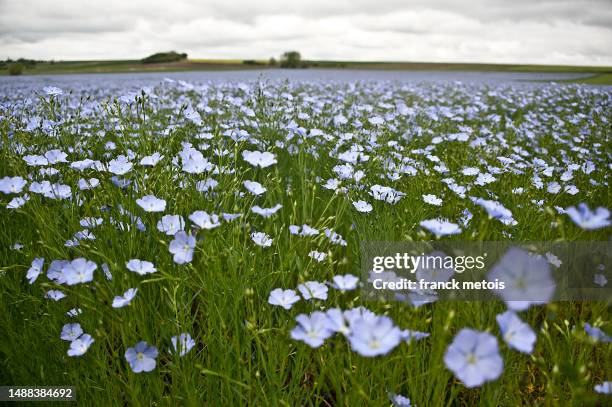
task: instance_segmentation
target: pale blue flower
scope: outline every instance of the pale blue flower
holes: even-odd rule
[[[17,209],[23,206],[27,202],[31,199],[30,198],[29,194],[25,194],[22,196],[18,197],[14,197],[6,206],[7,209]]]
[[[67,341],[72,341],[79,337],[83,332],[83,331],[80,324],[78,323],[70,323],[64,325],[60,336],[61,339]]]
[[[133,299],[138,291],[138,288],[130,288],[121,296],[115,296],[112,303],[112,307],[115,308],[121,308],[130,304]]]
[[[243,159],[253,166],[256,167],[265,168],[277,163],[276,158],[274,154],[269,152],[252,151],[244,150],[242,154]]]
[[[344,312],[338,308],[331,308],[326,311],[326,314],[329,320],[329,328],[336,332],[343,334],[345,336],[349,336],[350,332],[349,322],[345,316]]]
[[[147,212],[163,212],[166,207],[166,201],[162,199],[157,198],[153,195],[148,195],[136,200],[136,203]]]
[[[235,214],[229,213],[222,213],[222,215],[223,219],[227,222],[230,222],[239,218],[243,215],[239,213]]]
[[[141,341],[131,348],[128,348],[125,354],[125,358],[134,373],[149,372],[155,369],[156,365],[156,359],[158,356],[158,351],[156,347],[150,345],[145,341]]]
[[[202,119],[199,113],[191,107],[190,106],[185,109],[183,113],[186,119],[188,120],[197,126],[201,126],[203,123]]]
[[[364,213],[368,213],[372,211],[373,207],[371,204],[365,201],[361,200],[357,201],[352,202],[353,206],[355,207],[358,212]]]
[[[58,301],[66,297],[66,295],[62,292],[58,290],[50,290],[46,292],[45,297],[45,298],[52,299],[55,301]]]
[[[359,281],[359,278],[351,274],[346,274],[344,275],[337,275],[332,278],[332,286],[336,289],[342,291],[348,291],[356,289]]]
[[[170,339],[173,346],[174,352],[178,352],[181,357],[185,356],[196,344],[189,333],[182,333],[178,336],[174,336]]]
[[[394,407],[416,407],[415,405],[411,404],[411,402],[409,398],[402,395],[396,394],[390,394],[390,399]]]
[[[209,214],[204,211],[195,211],[188,217],[196,226],[202,229],[207,229],[207,230],[215,228],[221,225],[218,215],[214,214]]]
[[[606,381],[596,385],[594,387],[594,391],[601,394],[612,394],[612,381]]]
[[[196,245],[196,240],[194,236],[188,234],[183,231],[178,231],[169,245],[169,250],[172,255],[173,253],[173,259],[175,263],[180,264],[190,263],[192,261],[194,249]]]
[[[318,262],[320,262],[324,261],[328,254],[314,250],[309,252],[308,256],[312,258]]]
[[[308,281],[304,283],[299,285],[298,284],[298,289],[305,300],[316,299],[326,300],[328,293],[328,288],[325,284],[315,281]]]
[[[390,187],[378,185],[372,185],[370,194],[374,199],[384,201],[390,204],[396,204],[401,198],[405,196],[405,193],[396,190]]]
[[[544,256],[536,255],[520,248],[511,247],[488,274],[487,278],[489,282],[501,281],[505,283],[505,288],[501,290],[493,290],[503,298],[510,310],[521,311],[535,304],[543,304],[549,302],[555,292],[556,284],[552,277],[550,266]]]
[[[601,287],[603,287],[607,285],[608,281],[605,275],[600,273],[598,273],[594,275],[594,283]]]
[[[83,258],[80,258],[73,260],[64,266],[62,273],[65,280],[66,284],[72,285],[89,282],[93,280],[93,272],[97,269],[97,265],[93,262]]]
[[[301,314],[296,317],[298,324],[291,332],[291,338],[295,340],[299,340],[304,342],[314,348],[320,347],[324,342],[324,340],[330,337],[334,332],[330,327],[328,319],[325,313],[316,311],[309,316]]]
[[[67,154],[62,151],[58,149],[52,149],[43,154],[45,155],[44,156],[51,165],[59,163],[66,163],[69,161],[65,158],[67,158]]]
[[[184,220],[182,216],[178,215],[165,215],[157,222],[157,229],[161,232],[167,234],[165,235],[174,236],[178,231],[183,230],[184,226]]]
[[[491,334],[474,330],[467,328],[463,328],[455,337],[453,341],[448,347],[444,356],[444,362],[447,368],[452,371],[457,378],[463,382],[465,386],[470,388],[480,386],[486,382],[496,380],[503,373],[503,361],[500,355],[496,338]]]
[[[284,290],[281,288],[276,288],[269,293],[268,303],[272,305],[280,306],[287,310],[291,308],[294,304],[300,300],[300,298],[295,291],[290,289]]]
[[[612,336],[607,334],[602,330],[600,328],[591,326],[589,323],[585,323],[584,326],[585,331],[587,335],[594,339],[594,340],[599,342],[608,343],[612,342]]]
[[[156,152],[151,155],[143,157],[140,161],[140,165],[153,167],[153,166],[157,165],[162,158],[165,157],[158,152]]]
[[[462,231],[458,224],[453,223],[445,219],[428,219],[420,222],[420,226],[439,237],[448,235],[452,235],[461,233]]]
[[[128,158],[122,155],[108,162],[108,171],[116,175],[123,175],[127,173],[131,170],[133,165],[128,159]]]
[[[431,194],[424,194],[422,196],[425,203],[435,206],[441,206],[443,201],[435,195]]]
[[[243,182],[244,187],[252,194],[256,196],[260,195],[266,192],[267,190],[266,188],[262,186],[259,182],[247,180]]]
[[[512,311],[508,311],[497,315],[496,318],[498,324],[504,340],[509,346],[521,352],[531,354],[533,351],[534,345],[536,341],[536,335],[529,325],[525,323]]]
[[[296,235],[304,237],[307,236],[314,236],[319,235],[320,231],[314,228],[313,228],[306,224],[305,224],[301,226],[302,227],[295,225],[291,225],[289,226],[289,230],[292,235]]]
[[[252,233],[251,234],[251,238],[253,242],[259,246],[264,247],[269,247],[272,245],[273,241],[268,235],[263,232],[254,232]]]
[[[610,218],[610,213],[608,209],[601,207],[592,212],[586,203],[579,203],[578,208],[570,207],[565,210],[567,215],[572,219],[576,225],[586,230],[594,230],[610,226],[611,223]]]
[[[86,353],[94,341],[90,334],[83,334],[78,338],[72,341],[69,349],[67,352],[68,356],[75,357],[81,356]]]
[[[401,341],[400,329],[395,326],[390,318],[385,316],[380,316],[373,319],[369,318],[361,318],[356,320],[351,323],[351,331],[348,338],[353,350],[363,356],[370,357],[387,354],[397,346]]]
[[[494,201],[471,197],[472,201],[476,204],[484,208],[490,217],[498,220],[504,224],[504,225],[513,226],[517,224],[517,221],[514,219],[511,211],[503,206],[501,203]]]
[[[267,218],[273,215],[279,210],[282,208],[282,204],[278,204],[270,208],[262,208],[257,205],[253,206],[251,209],[252,212],[259,215],[265,217],[263,218]]]
[[[20,177],[19,176],[11,177],[6,176],[0,180],[0,192],[7,194],[18,194],[22,192],[23,188],[27,185],[27,181]]]
[[[60,88],[52,86],[46,86],[48,87],[44,87],[43,90],[47,95],[52,96],[58,96],[63,95],[63,91]]]
[[[127,269],[140,275],[144,275],[153,273],[157,271],[153,263],[152,262],[136,259],[130,259],[126,264]]]
[[[41,273],[42,273],[42,269],[44,264],[45,259],[43,258],[35,258],[32,262],[30,267],[25,277],[29,280],[29,284],[33,284]]]
[[[417,341],[421,340],[430,336],[430,333],[417,331],[407,329],[401,331],[400,334],[401,337],[405,342],[410,343],[413,341]]]

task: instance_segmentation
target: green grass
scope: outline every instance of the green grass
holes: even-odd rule
[[[593,85],[608,85],[612,86],[612,73],[603,73],[595,75],[585,78],[566,81],[560,81],[563,82],[568,82],[584,84]]]
[[[363,240],[428,240],[417,223],[441,215],[455,220],[466,206],[475,214],[469,226],[456,240],[507,240],[502,231],[512,231],[514,240],[608,240],[609,230],[584,232],[551,207],[576,205],[578,198],[563,194],[554,197],[530,186],[530,175],[504,174],[501,180],[486,187],[475,186],[469,194],[484,197],[490,190],[513,212],[519,226],[509,230],[475,206],[446,191],[431,163],[428,172],[396,182],[381,179],[383,160],[392,151],[384,142],[401,139],[403,153],[417,159],[410,151],[429,146],[433,136],[450,134],[458,129],[450,120],[431,121],[419,114],[415,123],[428,132],[407,142],[391,127],[379,131],[379,149],[364,166],[367,184],[383,183],[408,194],[395,206],[372,200],[362,191],[351,189],[346,197],[321,188],[317,178],[329,179],[338,160],[328,156],[332,144],[305,139],[296,156],[274,147],[279,163],[267,169],[254,169],[239,158],[242,150],[254,148],[246,142],[229,143],[220,125],[235,117],[245,120],[236,108],[212,97],[209,104],[221,112],[201,115],[214,136],[205,155],[221,166],[235,169],[237,173],[214,176],[219,183],[213,195],[196,192],[193,183],[206,177],[183,174],[169,164],[186,140],[198,145],[197,130],[192,124],[185,124],[166,102],[183,96],[199,102],[201,94],[168,91],[159,98],[144,101],[127,110],[103,102],[101,111],[91,116],[69,115],[54,138],[40,132],[13,130],[22,119],[16,114],[0,120],[0,177],[35,173],[12,149],[18,142],[41,154],[52,148],[77,148],[70,161],[88,156],[77,147],[85,143],[93,158],[107,161],[105,143],[111,140],[118,145],[113,157],[130,149],[139,157],[159,150],[166,158],[153,170],[136,165],[126,177],[138,184],[140,190],[116,188],[108,175],[90,170],[80,173],[59,164],[61,182],[75,187],[79,178],[95,176],[102,180],[99,188],[82,193],[83,204],[45,199],[35,194],[23,208],[11,211],[3,209],[10,197],[0,195],[0,384],[76,386],[79,405],[282,405],[388,405],[387,392],[407,394],[417,406],[604,405],[592,391],[593,383],[612,379],[612,346],[593,342],[583,333],[582,322],[597,323],[610,333],[610,303],[560,302],[532,308],[520,316],[539,333],[534,355],[524,355],[500,345],[506,368],[500,379],[476,389],[466,389],[442,364],[444,352],[458,330],[465,327],[488,331],[499,337],[494,315],[505,310],[500,302],[441,302],[416,309],[400,303],[364,302],[357,293],[331,292],[325,302],[300,302],[289,312],[266,304],[269,292],[275,287],[294,288],[301,280],[328,280],[336,274],[359,273],[359,242]],[[430,338],[409,345],[402,344],[386,357],[364,358],[351,351],[347,341],[337,335],[317,350],[289,338],[296,314],[336,306],[344,309],[360,305],[392,317],[398,326],[432,333]],[[149,192],[168,201],[166,212],[186,216],[195,210],[247,213],[254,202],[265,208],[281,202],[283,209],[269,220],[250,214],[245,219],[201,232],[193,262],[183,266],[174,264],[167,248],[171,239],[154,228],[161,214],[144,213],[134,201]],[[46,290],[58,287],[42,276],[31,286],[24,277],[33,257],[50,260],[83,257],[109,265],[114,278],[107,282],[99,268],[93,283],[60,288],[69,296],[60,302],[42,299]],[[242,120],[242,127],[266,142],[287,141],[283,115],[272,107],[289,103],[279,95],[287,89],[280,88],[267,97],[253,93],[244,99],[256,113],[257,129]],[[562,150],[578,163],[580,159],[549,132],[529,141],[487,119],[486,111],[461,123],[477,130],[486,125],[533,154],[546,147],[544,158],[562,157]],[[465,143],[449,142],[434,151],[455,175],[462,167],[477,165],[481,157],[496,166],[496,156],[511,154],[509,147],[470,149]],[[84,310],[78,321],[96,340],[89,351],[79,359],[65,356],[68,344],[58,338],[63,324],[71,321],[64,313],[75,306]],[[577,171],[573,182],[581,191],[580,199],[594,207],[611,205],[605,168],[588,176]],[[160,351],[156,370],[147,374],[132,374],[122,354],[141,339],[157,346]],[[345,248],[329,244],[325,238],[306,239],[288,235],[288,225],[306,223],[321,230],[328,226],[342,234],[349,243]],[[96,239],[68,249],[63,243],[81,228],[78,221],[85,216],[103,216],[104,224],[93,230]],[[312,116],[304,121],[289,113],[301,125],[335,133],[328,110],[311,105],[302,109]],[[609,109],[590,123],[581,145],[589,149],[611,135],[602,118],[612,119]],[[108,218],[127,220],[119,214],[118,204],[141,217],[149,232],[132,229],[121,234]],[[170,336],[189,331],[198,344],[185,358],[169,355]],[[576,90],[567,90],[567,98],[556,100],[572,113],[592,113],[593,98],[582,99]],[[384,95],[364,93],[359,86],[338,103],[345,113],[354,102],[376,104]],[[132,257],[154,262],[159,272],[143,277],[127,271],[124,263]],[[235,196],[245,179],[260,181],[269,191],[261,198]],[[114,295],[122,294],[130,286],[140,290],[130,306],[116,310],[109,307]],[[411,104],[431,105],[441,98],[425,99],[410,91],[397,89],[393,95]],[[275,239],[271,248],[258,248],[249,239],[250,230],[264,231]],[[527,121],[535,106],[512,106],[511,118],[517,126]],[[488,95],[486,90],[480,94],[493,111],[509,112],[508,100]],[[468,94],[448,88],[443,94],[453,106],[469,106]],[[357,213],[349,201],[364,198],[375,206],[371,215]],[[443,194],[446,200],[440,209],[422,203],[421,194]],[[307,86],[288,90],[299,100],[322,91]],[[346,124],[338,131],[362,135],[375,130],[364,117],[365,131]],[[60,109],[55,103],[37,107],[38,114],[53,118]],[[320,265],[306,255],[313,248],[330,254]],[[579,134],[580,127],[566,122],[564,141]],[[227,148],[231,154],[214,158],[212,148]],[[556,111],[556,103],[537,106],[549,112]],[[527,188],[523,196],[509,192],[518,186]],[[17,240],[25,246],[19,251],[9,249]],[[529,202],[545,198],[544,208]],[[335,89],[328,88],[322,96],[331,98]],[[167,138],[159,134],[174,124]]]
[[[242,61],[217,60],[189,60],[176,62],[145,64],[138,60],[111,60],[107,61],[69,61],[47,62],[39,63],[33,68],[26,69],[24,75],[72,74],[91,73],[116,73],[139,72],[178,72],[182,71],[235,70],[266,68],[265,65],[255,65],[243,64]],[[7,69],[0,69],[0,75],[8,75]]]
[[[257,60],[255,64],[245,64],[242,60],[232,59],[196,59],[176,62],[152,64],[143,64],[138,60],[79,61],[63,61],[38,63],[34,68],[26,69],[24,75],[50,74],[107,73],[122,72],[167,72],[188,71],[260,69],[278,68],[278,66],[269,66],[266,61]],[[495,72],[570,73],[596,73],[604,75],[604,82],[598,84],[609,84],[608,74],[612,74],[612,67],[592,66],[531,65],[509,64],[461,63],[403,62],[389,62],[327,61],[311,60],[306,62],[310,69],[324,68],[335,69],[362,69],[385,70],[426,71],[462,71]],[[0,75],[8,75],[7,68],[0,69]]]

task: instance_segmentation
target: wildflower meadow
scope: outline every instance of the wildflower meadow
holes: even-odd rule
[[[119,81],[102,86],[85,86],[77,81],[57,87],[26,80],[0,89],[0,385],[73,386],[80,405],[424,406],[610,405],[612,401],[612,300],[532,301],[449,301],[434,296],[425,301],[366,298],[360,244],[371,241],[408,242],[544,242],[610,241],[612,196],[609,183],[612,170],[612,88],[570,84],[510,82],[506,83],[298,80],[197,81],[166,78],[141,86]],[[523,267],[515,290],[528,290],[539,276],[534,270],[555,268],[555,255],[528,256],[517,250],[506,257],[507,267],[492,269],[491,276],[504,277],[507,268]],[[611,287],[612,272],[604,263],[582,272],[595,287]]]

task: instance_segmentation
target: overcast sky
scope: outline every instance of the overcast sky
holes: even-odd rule
[[[221,1],[199,0],[0,0],[0,58],[71,59],[137,59],[159,51],[174,50],[188,53],[190,58],[266,59],[288,50],[299,50],[305,59],[467,62],[529,63],[587,65],[612,65],[612,0],[351,0],[225,0]]]

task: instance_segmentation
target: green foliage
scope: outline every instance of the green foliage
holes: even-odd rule
[[[25,65],[19,62],[15,62],[8,65],[8,69],[9,75],[15,76],[20,75],[22,75],[25,69]]]
[[[144,64],[161,63],[172,62],[176,62],[188,59],[186,53],[178,53],[174,51],[169,52],[163,52],[154,54],[147,57],[140,61]]]
[[[280,66],[283,68],[299,68],[303,66],[301,59],[301,54],[296,51],[288,51],[283,53],[280,60]]]

